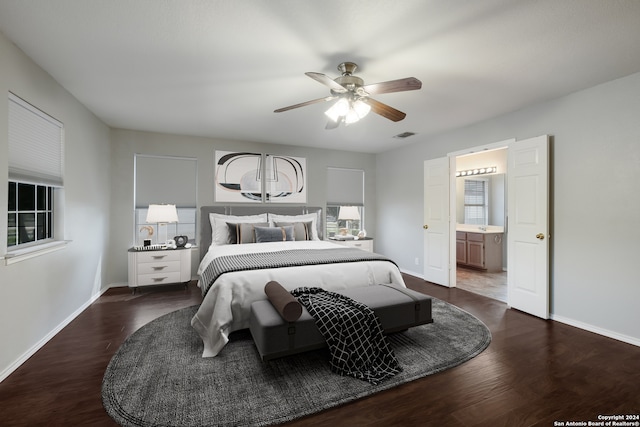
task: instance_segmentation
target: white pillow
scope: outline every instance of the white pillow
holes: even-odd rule
[[[271,226],[276,222],[304,222],[311,221],[311,240],[320,240],[318,236],[318,214],[316,213],[297,215],[281,215],[269,213],[269,222]]]
[[[238,223],[264,223],[269,221],[266,213],[263,214],[239,216],[210,213],[209,215],[212,231],[212,245],[225,245],[229,243],[229,234],[227,222]]]

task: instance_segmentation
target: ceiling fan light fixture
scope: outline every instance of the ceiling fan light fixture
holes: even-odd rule
[[[345,124],[350,124],[355,123],[366,116],[370,111],[372,107],[360,99],[353,100],[345,98],[341,98],[331,107],[325,113],[330,119],[336,122],[343,120]]]
[[[360,99],[357,99],[353,104],[353,109],[360,119],[364,118],[370,111],[371,110],[371,106],[365,102]]]
[[[334,105],[328,109],[325,113],[329,118],[335,122],[339,121],[341,117],[345,116],[349,113],[350,107],[349,101],[345,98],[340,98]]]

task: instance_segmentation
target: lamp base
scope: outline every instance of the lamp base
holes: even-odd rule
[[[158,226],[158,234],[157,241],[156,243],[160,245],[166,245],[167,243],[167,236],[168,232],[167,227],[167,223],[159,223]]]

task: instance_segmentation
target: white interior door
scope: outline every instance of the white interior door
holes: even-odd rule
[[[449,221],[449,200],[450,188],[449,159],[448,157],[424,161],[424,168],[424,280],[449,287],[449,270],[450,266],[449,247],[450,242]]]
[[[508,153],[508,306],[545,319],[549,318],[549,260],[548,167],[548,137],[544,135],[510,144]]]

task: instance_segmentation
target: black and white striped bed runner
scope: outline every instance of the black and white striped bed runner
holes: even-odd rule
[[[375,385],[388,378],[393,376],[402,371],[400,366],[384,335],[382,327],[375,313],[367,306],[343,295],[318,288],[300,287],[291,292],[313,317],[318,328],[327,342],[331,354],[330,365],[332,371],[344,376],[350,376],[367,381]]]
[[[236,254],[217,257],[206,267],[201,276],[202,295],[206,295],[212,283],[220,276],[225,273],[238,271],[286,267],[366,261],[383,261],[395,263],[382,255],[361,250],[361,249],[344,247],[346,248],[316,249],[294,249],[271,252]]]

